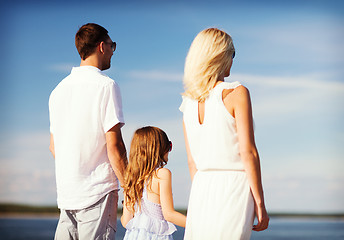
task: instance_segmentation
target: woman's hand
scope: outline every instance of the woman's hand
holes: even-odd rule
[[[269,217],[266,210],[265,206],[261,207],[256,205],[255,210],[256,215],[258,220],[258,223],[257,224],[253,226],[253,230],[256,231],[262,231],[268,228],[269,222]]]

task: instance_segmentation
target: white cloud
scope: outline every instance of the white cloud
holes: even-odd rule
[[[254,114],[258,117],[262,116],[264,119],[268,119],[270,115],[283,117],[283,115],[288,115],[306,112],[316,113],[322,107],[322,111],[333,111],[333,106],[337,105],[339,100],[344,99],[344,83],[337,79],[341,79],[338,74],[330,73],[323,73],[319,72],[310,74],[293,76],[270,76],[242,74],[233,74],[225,81],[238,81],[250,88],[252,96],[254,100],[252,103],[254,107]],[[127,74],[135,79],[146,79],[154,81],[171,81],[182,85],[182,73],[174,72],[167,73],[160,70],[150,70],[148,71],[132,71]]]
[[[296,175],[292,173],[280,176],[277,173],[264,176],[264,188],[267,206],[269,211],[274,212],[344,212],[344,205],[342,201],[344,194],[344,188],[341,183],[344,181],[344,177],[329,178],[329,177],[321,175],[315,176],[308,176]]]
[[[37,205],[56,204],[56,195],[55,176],[54,161],[48,149],[49,143],[49,131],[45,132],[21,132],[18,134],[13,134],[1,140],[1,153],[0,161],[2,165],[0,173],[0,202],[8,202],[27,203]]]
[[[135,79],[141,79],[157,81],[163,81],[176,82],[180,82],[181,84],[183,77],[183,73],[173,72],[169,72],[158,70],[150,70],[146,71],[142,70],[133,70],[128,73],[129,76]]]
[[[255,86],[268,87],[288,88],[295,89],[313,89],[329,91],[333,91],[337,92],[342,93],[344,92],[344,83],[339,81],[335,81],[332,79],[341,79],[341,76],[338,76],[338,74],[317,72],[303,75],[291,76],[279,76],[257,75],[238,73],[231,74],[230,78],[225,81],[233,81],[246,82]],[[183,79],[183,72],[167,72],[160,70],[134,70],[127,73],[127,75],[133,78],[140,78],[149,80],[166,81],[170,81],[174,82],[181,83]]]
[[[281,77],[279,76],[262,76],[242,74],[234,74],[230,77],[232,81],[239,81],[250,88],[252,94],[258,94],[257,95],[253,102],[254,110],[254,115],[268,119],[272,115],[282,117],[286,115],[291,116],[300,113],[312,113],[319,114],[321,110],[322,115],[327,113],[336,114],[334,107],[338,105],[338,102],[344,98],[344,83],[342,82],[330,80],[336,77],[336,76],[329,74],[328,75],[317,73],[319,74],[311,74],[300,76]]]
[[[329,91],[338,91],[343,94],[344,90],[344,82],[332,81],[330,80],[336,76],[330,73],[318,73],[314,73],[305,75],[293,76],[288,76],[284,77],[278,76],[251,75],[247,74],[232,74],[231,77],[234,81],[240,81],[240,79],[253,85],[259,85],[265,87],[291,88],[294,89],[313,89]]]
[[[78,66],[78,64],[72,63],[58,63],[50,65],[47,67],[51,70],[56,72],[65,74],[69,74],[72,68],[76,66]]]
[[[264,27],[250,26],[246,26],[237,32],[237,35],[246,39],[250,39],[250,45],[246,45],[242,51],[255,49],[255,52],[250,51],[250,57],[248,54],[246,58],[255,61],[264,59],[264,62],[285,63],[289,66],[296,62],[300,63],[304,66],[308,64],[321,63],[343,63],[342,55],[344,52],[344,47],[342,43],[343,33],[343,26],[339,20],[332,18],[321,18],[309,20],[305,18],[305,12],[300,16],[296,17],[297,21],[293,20],[286,22],[272,22],[268,24],[264,24]],[[264,52],[263,56],[260,52]],[[257,55],[253,53],[260,53]]]
[[[25,168],[29,166],[38,165],[35,167],[42,168],[49,168],[54,165],[53,158],[50,152],[49,153],[50,134],[48,130],[47,131],[25,132],[14,133],[1,139],[1,145],[2,147],[0,155],[2,159],[3,158],[7,159],[6,163],[8,167],[16,168],[18,163],[21,162],[20,166]]]

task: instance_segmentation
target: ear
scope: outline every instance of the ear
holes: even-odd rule
[[[102,53],[106,52],[105,51],[104,46],[104,42],[102,41],[99,45],[99,51]]]

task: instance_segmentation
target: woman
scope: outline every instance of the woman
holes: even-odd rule
[[[231,37],[225,32],[215,28],[210,28],[200,32],[194,40],[190,48],[186,59],[184,73],[184,87],[183,102],[180,109],[183,113],[184,131],[188,162],[192,183],[188,209],[187,220],[184,239],[249,239],[251,235],[251,230],[262,231],[268,227],[269,218],[265,206],[261,179],[260,162],[254,139],[253,123],[249,91],[237,82],[224,82],[224,78],[229,76],[235,52]],[[255,213],[257,217],[257,224],[252,227]]]

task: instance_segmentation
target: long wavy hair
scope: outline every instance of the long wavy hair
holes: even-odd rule
[[[157,127],[148,126],[136,130],[132,138],[129,156],[129,162],[125,176],[124,185],[123,187],[126,206],[130,212],[135,212],[135,204],[138,204],[139,208],[141,207],[141,200],[145,184],[151,189],[152,177],[156,175],[156,170],[165,166],[168,162],[164,159],[164,155],[170,150],[170,142],[165,132]]]
[[[182,94],[184,95],[201,102],[205,100],[209,94],[209,92],[215,85],[219,77],[227,71],[232,60],[232,56],[235,50],[232,39],[227,33],[216,28],[209,28],[202,31],[196,36],[191,45],[185,61],[184,72],[184,80],[183,78],[185,92]]]

